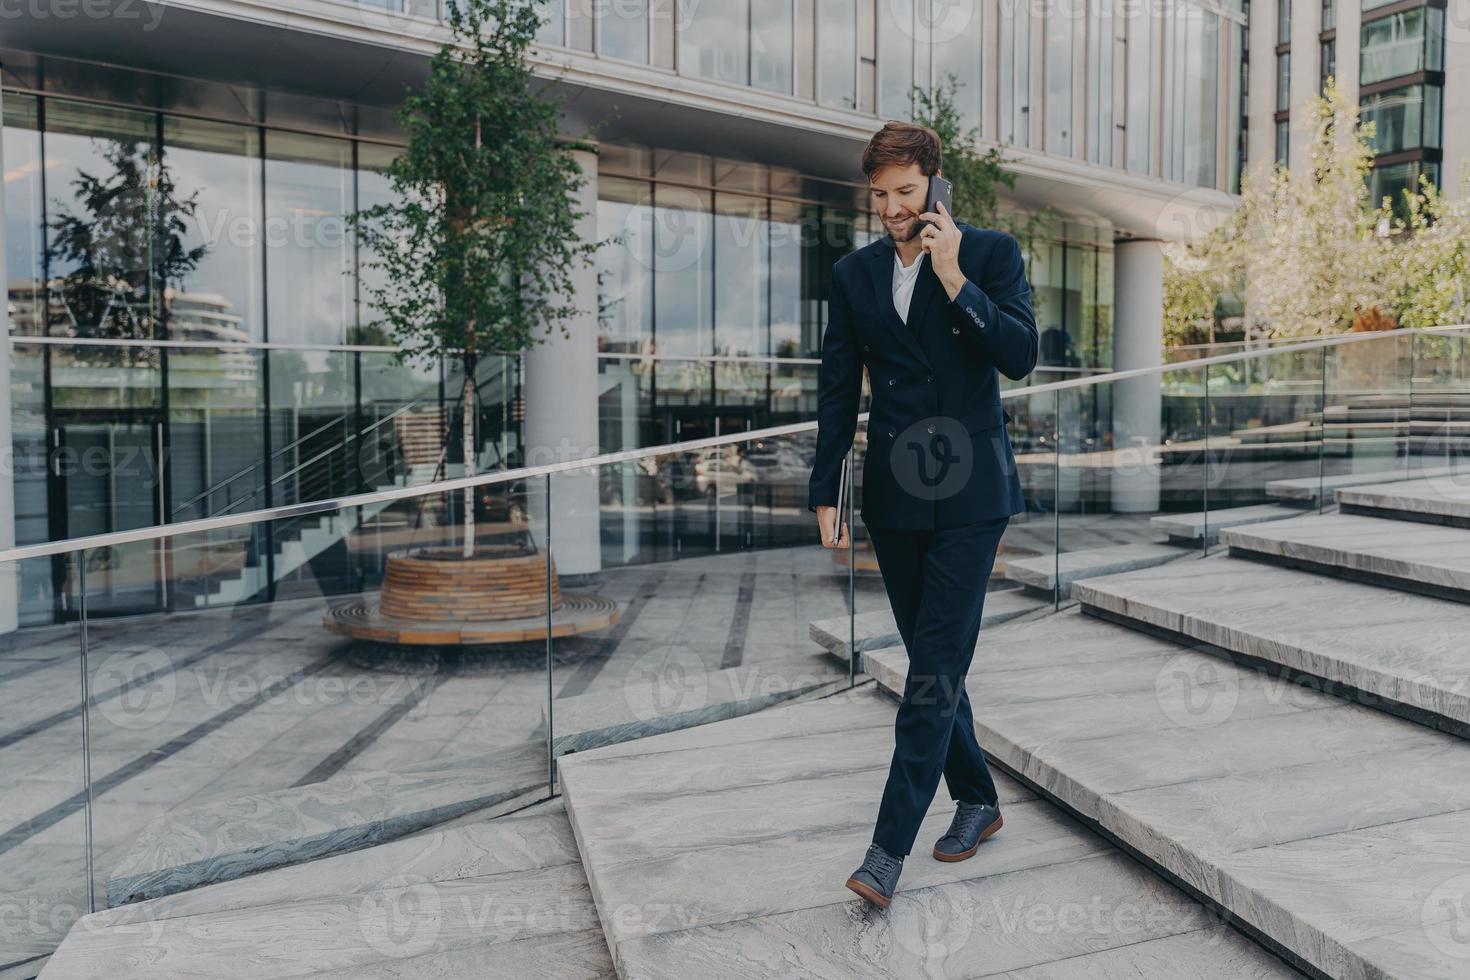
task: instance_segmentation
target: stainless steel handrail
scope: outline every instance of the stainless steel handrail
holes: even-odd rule
[[[813,431],[818,427],[815,420],[742,432],[509,470],[500,470],[410,487],[397,488],[172,524],[18,547],[0,550],[0,562],[15,561],[204,532],[213,530],[329,512],[346,508],[468,489],[633,460]],[[1402,328],[1391,331],[1349,333],[1271,349],[1243,351],[1198,359],[1008,389],[1000,395],[1005,401],[1033,395],[1209,366],[1276,356],[1291,352],[1414,335],[1438,335],[1470,330],[1470,323],[1427,328]],[[858,423],[866,421],[867,411],[859,414]]]

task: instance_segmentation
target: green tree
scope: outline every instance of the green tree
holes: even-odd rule
[[[189,248],[185,243],[188,221],[197,211],[197,194],[181,198],[167,166],[149,145],[135,139],[109,139],[101,153],[108,169],[100,175],[81,170],[73,181],[75,210],[61,200],[55,201],[46,250],[47,264],[70,268],[59,280],[61,328],[74,336],[113,338],[153,338],[158,314],[156,298],[167,285],[181,286],[183,277],[195,269],[208,250],[204,245]]]
[[[372,301],[405,357],[458,359],[463,369],[462,408],[466,475],[475,472],[473,425],[476,363],[483,354],[520,352],[550,332],[578,310],[571,302],[571,264],[593,262],[598,243],[577,240],[575,194],[583,181],[570,147],[557,137],[560,101],[533,89],[533,75],[523,56],[541,21],[534,2],[524,0],[460,0],[447,8],[452,37],[432,58],[423,88],[406,96],[398,116],[408,141],[404,151],[385,171],[396,200],[358,212],[351,221],[368,253],[367,266],[382,271],[381,285],[368,288]],[[471,557],[474,549],[473,490],[465,490],[464,556]]]
[[[955,97],[961,82],[952,70],[932,92],[915,85],[911,90],[914,107],[913,120],[934,130],[944,148],[942,175],[953,183],[953,213],[956,219],[980,227],[1001,230],[1013,235],[1029,254],[1033,252],[1036,237],[1049,233],[1055,221],[1055,214],[1049,207],[1027,212],[1001,207],[999,186],[1014,190],[1017,174],[1006,169],[1006,165],[1017,161],[1005,157],[998,147],[992,147],[982,153],[978,149],[982,142],[979,127],[963,128]]]

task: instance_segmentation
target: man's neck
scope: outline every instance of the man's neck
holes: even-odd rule
[[[894,243],[901,262],[905,268],[911,267],[921,256],[923,250],[919,237],[907,241]]]

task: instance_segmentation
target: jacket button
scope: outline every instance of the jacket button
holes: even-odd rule
[[[870,347],[867,343],[863,345],[863,350],[866,352],[870,351]]]
[[[957,327],[952,327],[952,334],[956,334],[956,335],[960,333],[960,329]]]
[[[936,426],[933,424],[931,424],[926,427],[926,432],[929,434],[933,434],[936,430]]]
[[[927,381],[925,382],[932,382],[933,380],[933,376],[931,375],[927,375],[925,380]]]
[[[892,386],[896,383],[896,379],[890,378],[888,382],[889,385]]]
[[[893,437],[896,435],[895,434],[894,430],[890,429],[887,433],[889,437]]]
[[[983,319],[978,319],[977,322],[980,328],[984,328],[986,324]]]

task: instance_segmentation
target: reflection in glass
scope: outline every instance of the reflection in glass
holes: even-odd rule
[[[713,353],[712,330],[713,253],[710,245],[712,237],[709,192],[658,184],[654,214],[655,305],[657,310],[656,345],[660,354],[705,355]]]
[[[646,64],[649,59],[649,37],[648,0],[626,0],[622,2],[601,7],[598,19],[600,35],[599,55]],[[546,4],[547,8],[558,5]]]
[[[347,274],[354,268],[345,215],[353,209],[352,144],[348,141],[272,131],[266,143],[266,218],[264,239],[269,290],[269,336],[273,341],[309,344],[341,344],[346,342],[348,325],[354,320],[354,285]]]
[[[717,192],[715,200],[714,241],[716,300],[714,353],[722,355],[759,355],[768,353],[767,304],[769,273],[765,199]]]
[[[857,48],[855,0],[817,0],[818,74],[818,101],[823,104],[856,110],[856,52]]]
[[[599,324],[599,350],[610,352],[637,352],[652,340],[653,260],[653,221],[651,185],[646,182],[602,176],[599,185],[598,217],[599,239],[605,242],[599,251],[598,298]],[[608,241],[615,235],[623,235],[623,241]]]
[[[682,3],[679,37],[681,67],[684,72],[727,83],[744,85],[749,83],[749,0],[722,0],[722,3]]]
[[[164,161],[180,193],[198,202],[180,237],[186,247],[200,249],[199,262],[166,291],[168,337],[173,340],[239,342],[263,340],[262,303],[259,134],[257,129],[166,116],[163,120]]]
[[[792,0],[751,0],[751,53],[750,84],[755,87],[784,94],[792,93],[793,75],[793,21]]]
[[[42,187],[41,142],[38,121],[38,100],[6,93],[3,102],[3,157],[5,168],[3,184],[4,204],[4,270],[9,300],[9,331],[12,336],[40,335],[45,332],[43,307],[42,270]]]

